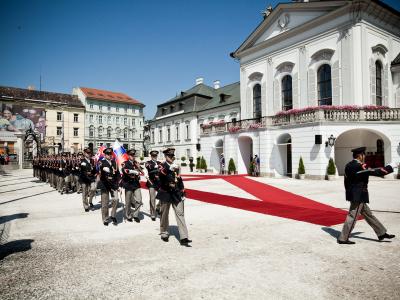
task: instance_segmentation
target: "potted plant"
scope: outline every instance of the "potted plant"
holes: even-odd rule
[[[232,158],[230,158],[228,166],[228,170],[229,174],[233,175],[233,173],[234,175],[236,171],[236,167],[234,162]]]
[[[202,155],[201,160],[201,169],[205,171],[203,172],[207,172],[207,165],[206,161]]]
[[[333,158],[330,158],[329,161],[327,168],[327,176],[328,180],[333,180],[335,179],[336,169],[336,168]]]
[[[254,165],[253,160],[251,160],[249,166],[249,172],[248,172],[250,176],[254,175]]]
[[[302,157],[300,156],[298,171],[298,178],[300,179],[304,179],[305,177],[305,169]]]
[[[201,157],[197,157],[196,169],[200,171],[201,169]]]
[[[182,163],[181,161],[181,166],[187,166],[186,161],[185,163],[186,158],[187,157],[183,156],[181,158]]]

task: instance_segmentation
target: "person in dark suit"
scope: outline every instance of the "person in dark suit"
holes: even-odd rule
[[[148,176],[146,184],[149,190],[150,206],[150,213],[152,221],[156,221],[156,211],[157,213],[156,204],[156,193],[158,189],[159,173],[159,165],[162,163],[156,160],[159,153],[159,152],[155,150],[151,150],[153,151],[150,151],[151,160],[147,161],[145,165],[145,166],[147,170]]]
[[[382,177],[393,172],[393,168],[389,165],[385,167],[372,169],[367,167],[365,164],[365,153],[366,147],[360,147],[351,150],[353,153],[353,160],[348,163],[345,167],[345,175],[344,182],[346,193],[346,200],[350,202],[350,208],[341,233],[337,241],[340,244],[355,244],[355,242],[349,240],[350,235],[355,225],[357,219],[360,214],[364,217],[367,222],[374,230],[380,241],[386,238],[391,240],[396,235],[388,234],[386,229],[376,217],[372,213],[368,205],[369,201],[368,184],[369,176],[377,176]]]
[[[113,225],[117,225],[116,213],[118,202],[118,189],[119,191],[118,183],[120,176],[119,171],[117,168],[115,160],[112,159],[113,148],[107,148],[103,151],[105,158],[100,161],[99,171],[100,175],[100,180],[98,186],[101,191],[101,204],[102,220],[104,225],[107,226],[110,220],[112,221]],[[110,196],[111,194],[112,206],[111,216],[109,219],[109,204]]]
[[[174,163],[175,157],[175,148],[168,148],[162,152],[165,154],[165,161],[160,165],[159,176],[159,189],[156,198],[160,200],[161,208],[160,229],[161,239],[166,242],[168,242],[169,236],[169,210],[171,205],[174,210],[179,232],[180,240],[180,245],[189,247],[189,245],[192,241],[188,239],[188,232],[184,216],[184,200],[185,196],[184,191],[184,187],[182,179],[179,175],[179,167]]]
[[[125,190],[125,217],[127,221],[132,222],[132,216],[136,223],[140,223],[139,212],[140,214],[140,208],[142,205],[142,198],[140,184],[140,176],[143,172],[142,171],[139,163],[135,160],[135,156],[136,150],[132,149],[127,152],[129,158],[124,164],[122,170],[122,185]],[[134,209],[132,214],[132,205]]]
[[[95,194],[97,188],[96,177],[96,169],[94,161],[92,158],[92,152],[90,148],[85,148],[83,152],[85,157],[81,158],[80,165],[80,174],[79,179],[81,184],[82,190],[82,199],[84,210],[89,213],[89,207],[92,208],[94,207],[92,201]]]

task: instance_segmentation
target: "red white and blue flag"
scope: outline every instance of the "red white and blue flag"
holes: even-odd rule
[[[113,147],[113,151],[115,155],[115,159],[117,164],[118,169],[121,169],[122,167],[122,163],[128,160],[129,159],[127,154],[124,148],[118,141],[119,140],[115,140]]]
[[[97,152],[95,156],[94,157],[96,164],[104,158],[104,154],[103,151],[107,148],[103,145],[99,147]]]

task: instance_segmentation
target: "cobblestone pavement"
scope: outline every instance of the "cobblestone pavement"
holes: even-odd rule
[[[370,182],[371,208],[390,232],[398,236],[392,241],[378,242],[371,228],[363,221],[357,222],[352,240],[357,244],[352,246],[336,244],[336,236],[342,225],[327,227],[191,200],[186,200],[185,211],[192,248],[181,247],[172,235],[168,243],[162,242],[158,234],[158,222],[152,222],[148,215],[148,193],[143,189],[144,213],[141,223],[125,223],[122,219],[122,206],[118,211],[119,226],[102,226],[100,213],[99,196],[95,197],[96,210],[85,214],[81,202],[81,195],[73,194],[61,195],[31,176],[31,169],[0,175],[0,299],[110,299],[311,299],[400,299],[400,180],[374,180]],[[256,178],[255,179],[332,206],[347,209],[348,203],[344,200],[343,179],[331,182],[304,180]],[[254,197],[219,179],[186,182],[189,188],[248,198],[254,202]],[[172,233],[178,235],[174,217],[171,212],[170,220]]]

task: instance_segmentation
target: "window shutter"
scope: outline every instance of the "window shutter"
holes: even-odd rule
[[[383,83],[382,81],[383,86],[382,90],[383,94],[382,105],[386,106],[390,106],[388,104],[388,73],[389,67],[388,69],[388,64],[385,64],[382,70],[383,74]]]
[[[252,116],[252,92],[250,87],[247,87],[246,92],[246,106],[245,119],[253,117]]]
[[[262,116],[266,116],[267,114],[267,99],[266,83],[267,82],[263,81],[261,87],[261,100]]]
[[[308,71],[308,106],[315,106],[317,105],[316,100],[317,100],[316,91],[316,75],[314,70],[310,68]]]
[[[331,75],[332,93],[332,105],[340,105],[340,94],[339,75],[339,61],[334,62],[331,69]]]

